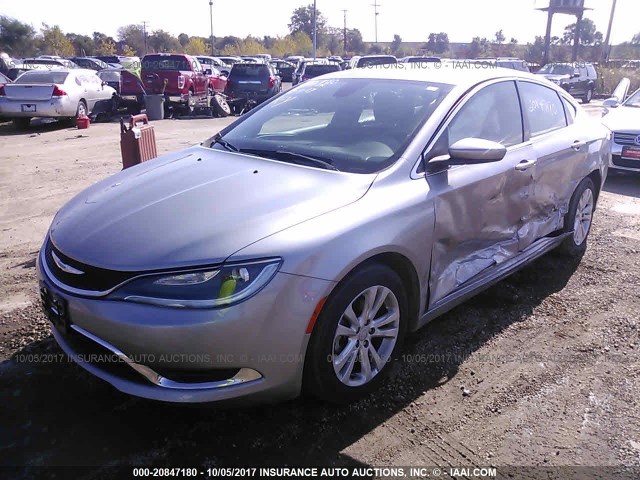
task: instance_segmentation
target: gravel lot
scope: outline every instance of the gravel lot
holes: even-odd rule
[[[551,466],[570,465],[640,467],[640,175],[611,175],[600,200],[587,253],[579,265],[552,253],[422,329],[406,346],[402,361],[387,388],[353,406],[337,408],[302,399],[274,406],[222,411],[209,407],[185,408],[127,397],[65,359],[52,338],[38,304],[35,277],[35,257],[54,212],[81,189],[121,169],[118,124],[97,124],[81,131],[52,124],[38,126],[25,133],[17,133],[7,124],[0,124],[0,454],[0,465],[140,465],[196,466],[314,464],[318,465]],[[159,153],[183,148],[207,138],[228,123],[230,119],[197,119],[154,122]],[[588,107],[597,116],[599,107]],[[540,478],[539,471],[526,478]]]

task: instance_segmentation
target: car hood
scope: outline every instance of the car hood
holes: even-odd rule
[[[356,201],[366,193],[376,176],[344,173],[301,166],[197,146],[149,161],[123,171],[90,187],[72,200],[56,215],[49,232],[52,242],[62,253],[80,262],[102,268],[126,271],[135,271],[218,263],[249,244],[294,225]],[[273,252],[278,256],[286,252]]]
[[[620,106],[616,108],[610,109],[608,113],[602,118],[602,121],[611,131],[640,132],[640,108],[627,107],[623,106]]]

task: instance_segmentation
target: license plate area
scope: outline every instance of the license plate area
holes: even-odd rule
[[[27,113],[32,113],[36,112],[36,105],[34,104],[22,104],[21,107],[21,111]]]
[[[621,158],[629,160],[636,160],[640,161],[640,147],[626,146],[624,148],[623,146]]]
[[[68,311],[68,305],[66,300],[58,295],[52,292],[45,283],[40,283],[40,294],[42,307],[44,312],[55,327],[58,330],[62,333],[68,333],[70,323]]]

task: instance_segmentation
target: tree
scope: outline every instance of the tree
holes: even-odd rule
[[[114,55],[117,53],[117,49],[115,43],[107,38],[100,40],[98,45],[96,49],[96,55]]]
[[[347,41],[348,51],[356,54],[360,53],[364,53],[366,48],[361,32],[357,29],[347,29]]]
[[[183,48],[185,48],[188,44],[190,39],[189,35],[188,35],[184,33],[180,33],[178,36],[178,41]]]
[[[500,45],[504,43],[506,39],[504,35],[503,31],[502,29],[495,33],[495,44],[496,42],[499,46]]]
[[[4,16],[0,16],[0,51],[4,51],[12,55],[18,56],[34,56],[37,52],[37,45],[35,31],[32,26],[21,22],[15,19]]]
[[[448,34],[444,32],[438,33],[430,33],[427,43],[425,44],[425,48],[430,52],[436,54],[441,54],[445,52],[449,49],[449,43]]]
[[[117,33],[117,38],[136,52],[136,54],[141,55],[145,53],[145,40],[144,36],[145,34],[144,27],[139,24],[131,24],[118,28]]]
[[[290,36],[291,37],[296,46],[296,51],[298,54],[308,56],[312,54],[313,45],[310,37],[303,31],[299,31]]]
[[[597,31],[595,24],[590,18],[583,18],[581,22],[580,31],[580,37],[579,41],[580,45],[598,45],[602,44],[603,36],[601,32]],[[573,43],[576,31],[576,23],[574,23],[566,26],[561,42],[562,44],[569,45]]]
[[[136,51],[132,48],[125,44],[122,48],[122,52],[124,56],[136,56]]]
[[[272,48],[273,48],[276,38],[269,36],[264,36],[262,42],[263,46],[268,50]]]
[[[277,38],[275,39],[271,48],[271,54],[275,57],[281,58],[298,53],[296,43],[290,35],[289,35],[283,38]]]
[[[545,39],[541,36],[536,36],[533,44],[529,43],[527,45],[527,49],[524,58],[527,62],[539,64],[543,62],[544,57],[545,45]]]
[[[395,54],[399,51],[402,45],[402,39],[399,34],[394,34],[393,40],[391,44],[391,52]]]
[[[152,51],[157,52],[177,52],[183,50],[177,38],[165,31],[161,29],[155,31],[148,37],[148,43]]]
[[[640,45],[640,33],[638,33],[634,35],[630,43],[633,45]]]
[[[300,7],[295,9],[291,17],[291,22],[288,26],[292,35],[299,32],[304,32],[309,38],[313,38],[313,16],[314,10],[312,4],[305,7]],[[327,21],[325,17],[321,14],[319,10],[316,10],[316,23],[317,35],[321,35],[324,34]]]
[[[201,38],[195,37],[191,37],[188,42],[184,48],[184,53],[191,55],[204,55],[208,53],[207,45],[205,43]]]
[[[63,33],[59,26],[50,27],[46,24],[44,22],[41,30],[42,38],[42,51],[47,54],[63,56],[75,56],[75,50],[71,42]]]
[[[486,57],[490,51],[490,42],[486,38],[474,37],[470,45],[470,57],[475,58]]]
[[[226,36],[218,39],[214,39],[214,43],[215,49],[219,51],[223,51],[227,46],[234,46],[238,44],[243,40],[238,37],[232,36]]]
[[[86,35],[80,35],[73,33],[67,33],[66,36],[73,46],[75,51],[77,55],[82,56],[91,56],[95,54],[95,50],[96,46],[92,38]]]

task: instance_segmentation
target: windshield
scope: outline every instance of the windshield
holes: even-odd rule
[[[571,75],[575,69],[571,65],[561,64],[549,64],[540,69],[538,73],[542,74],[563,75]]]
[[[633,94],[624,102],[624,106],[640,108],[640,89]]]
[[[63,84],[68,76],[68,72],[42,71],[27,71],[15,80],[15,84]]]
[[[297,86],[263,107],[250,113],[238,123],[229,127],[221,132],[223,139],[240,151],[278,160],[287,161],[278,152],[310,157],[323,161],[340,170],[355,173],[371,173],[379,171],[394,163],[400,156],[418,129],[433,113],[436,108],[451,90],[453,86],[426,82],[389,79],[349,78],[325,79],[318,78]],[[212,148],[225,149],[223,145],[216,143]]]

